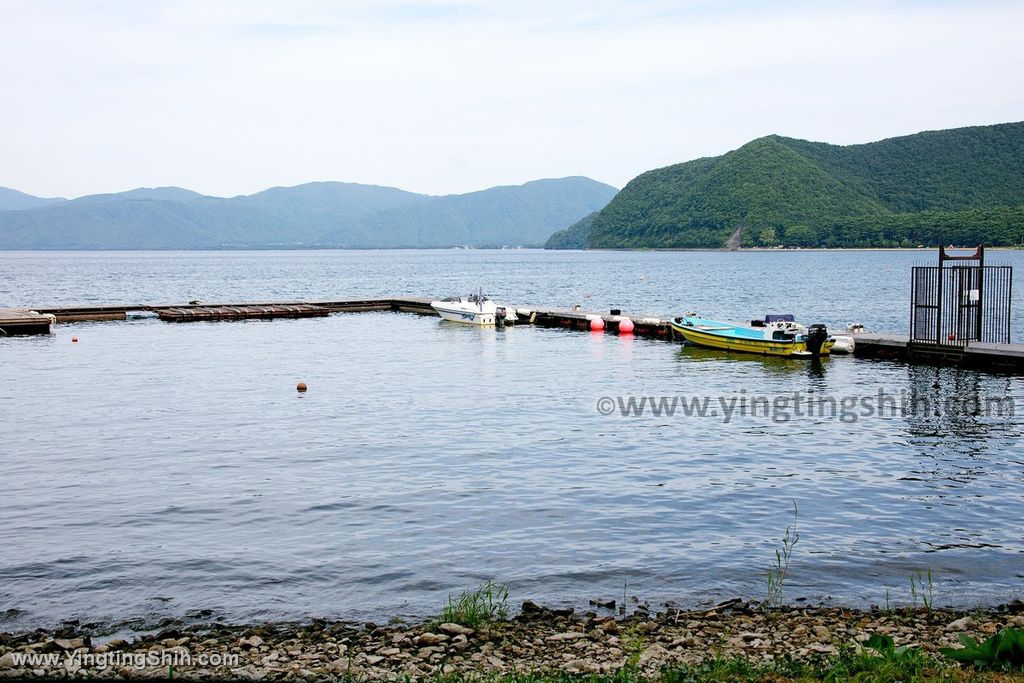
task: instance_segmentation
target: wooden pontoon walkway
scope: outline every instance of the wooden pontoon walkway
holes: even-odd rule
[[[33,310],[18,308],[0,308],[0,336],[48,334],[52,320],[50,316]]]
[[[324,315],[340,312],[361,312],[383,310],[435,314],[430,305],[431,299],[420,297],[403,297],[322,301],[219,303],[197,302],[185,305],[176,304],[158,305],[141,304],[135,305],[85,307],[63,307],[38,309],[39,313],[55,315],[57,322],[125,320],[129,312],[156,312],[163,320],[176,321],[220,320],[253,318],[302,317]]]
[[[436,315],[430,304],[431,299],[423,297],[391,297],[345,300],[249,303],[193,303],[186,305],[138,305],[25,309],[0,309],[0,336],[16,334],[47,334],[52,319],[59,323],[84,321],[125,320],[130,312],[147,312],[167,321],[176,322],[313,317],[348,312],[388,311]],[[855,337],[855,357],[888,359],[911,363],[949,364],[979,369],[1024,373],[1024,345],[972,343],[962,347],[912,344],[907,336],[872,334],[859,334]],[[575,309],[518,309],[518,323],[577,330],[589,330],[592,319],[601,318],[607,332],[617,333],[620,320],[633,321],[635,335],[678,342],[666,316],[609,315]]]
[[[860,334],[854,336],[855,342],[854,355],[862,358],[885,359],[913,363],[922,363],[960,366],[983,370],[993,370],[1013,372],[1024,372],[1024,344],[998,344],[978,342],[971,342],[963,346],[913,343],[907,335]]]
[[[165,308],[156,309],[159,319],[170,322],[185,322],[223,320],[291,318],[322,317],[330,316],[331,310],[320,306],[304,304],[284,305],[213,306],[200,306]]]
[[[532,311],[530,315],[523,317],[521,321],[545,327],[558,327],[585,331],[589,330],[592,318],[599,317],[605,324],[605,329],[617,333],[619,321],[629,319],[634,323],[634,335],[675,340],[674,332],[670,326],[668,317],[651,316],[607,315],[573,309],[549,309]]]

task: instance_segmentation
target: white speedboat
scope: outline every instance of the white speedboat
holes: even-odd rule
[[[499,314],[499,308],[495,302],[481,292],[467,297],[451,297],[431,302],[432,306],[444,320],[466,324],[477,325],[495,325]],[[501,313],[505,309],[501,307]]]

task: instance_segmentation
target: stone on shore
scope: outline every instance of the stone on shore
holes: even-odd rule
[[[742,602],[686,612],[673,608],[654,615],[641,610],[629,617],[615,618],[590,612],[577,615],[570,609],[550,609],[528,602],[523,614],[513,619],[486,623],[475,629],[452,623],[413,625],[357,625],[317,621],[311,624],[213,625],[180,628],[92,646],[89,630],[0,634],[0,678],[35,676],[52,678],[167,677],[167,666],[135,668],[124,663],[149,654],[187,653],[195,663],[174,664],[174,679],[186,680],[221,678],[286,681],[341,678],[368,680],[408,678],[417,681],[444,675],[483,677],[504,673],[553,672],[612,675],[629,664],[639,677],[657,677],[664,667],[705,662],[716,657],[739,657],[754,663],[785,660],[810,663],[837,656],[843,646],[862,647],[873,633],[892,636],[897,646],[908,645],[937,662],[939,647],[960,647],[960,633],[981,639],[1005,626],[1024,626],[1024,614],[1010,610],[967,613],[943,609],[871,611],[831,608],[784,609],[768,612],[755,611]],[[68,667],[69,652],[122,657],[116,666],[101,670],[86,658]],[[53,656],[52,664],[20,661],[23,654]]]
[[[443,623],[438,626],[438,630],[450,635],[460,635],[468,637],[472,636],[475,632],[474,629],[453,623]]]

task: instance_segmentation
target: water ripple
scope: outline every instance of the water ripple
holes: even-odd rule
[[[929,398],[1008,396],[1024,407],[1024,379],[838,358],[817,364],[745,358],[652,341],[525,327],[501,331],[455,327],[421,316],[372,313],[310,320],[174,326],[151,320],[58,327],[50,338],[0,340],[0,403],[8,444],[0,485],[0,623],[6,629],[52,624],[68,618],[152,624],[164,617],[225,620],[436,615],[448,596],[491,577],[512,581],[512,598],[583,605],[592,597],[621,597],[624,585],[642,599],[694,604],[718,598],[763,596],[765,575],[797,502],[800,539],[793,560],[790,598],[864,604],[907,596],[909,575],[932,569],[939,603],[999,602],[1020,595],[1024,467],[1022,418],[943,413],[857,419],[743,417],[602,417],[593,407],[600,396],[769,396],[797,390],[820,396],[874,395],[879,388]],[[142,300],[314,298],[373,295],[402,271],[409,294],[466,289],[498,268],[507,291],[555,305],[575,302],[580,286],[551,278],[551,263],[588,280],[594,306],[672,311],[693,301],[727,315],[746,316],[725,290],[676,276],[694,255],[521,255],[498,267],[492,255],[386,254],[203,255],[0,255],[9,277],[0,282],[0,299],[12,303],[106,303],[137,295]],[[795,264],[816,263],[848,278],[830,302],[795,292],[802,312],[830,322],[847,316],[897,331],[904,322],[901,287],[861,268],[861,256],[784,255]],[[772,255],[706,255],[740,286],[744,265]],[[880,270],[905,276],[903,255],[886,256]],[[84,283],[99,271],[124,272],[91,290]],[[631,269],[646,274],[643,288],[629,279]],[[293,389],[300,378],[311,387],[300,399]],[[627,264],[605,277],[600,268],[612,262]],[[314,266],[338,280],[307,277]],[[141,270],[153,275],[127,291]]]

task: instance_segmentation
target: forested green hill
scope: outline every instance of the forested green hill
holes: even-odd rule
[[[721,248],[740,227],[742,246],[856,247],[986,243],[992,245],[1020,244],[1024,238],[1024,122],[920,133],[861,145],[839,146],[776,136],[762,137],[722,156],[701,159],[647,172],[632,180],[592,221],[585,245],[595,248]],[[566,243],[565,230],[554,235],[548,245],[553,248]],[[568,240],[570,248],[582,241],[578,223],[574,240]]]

